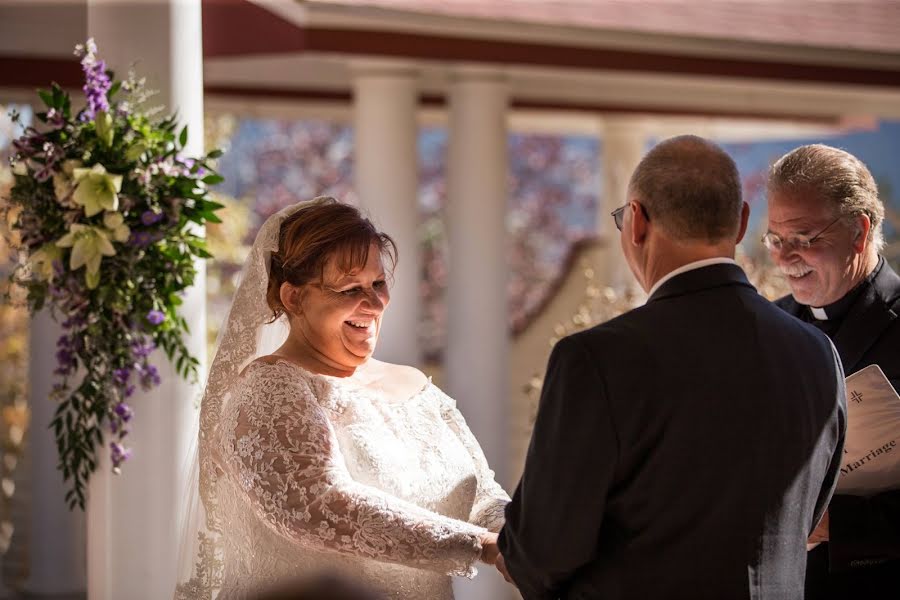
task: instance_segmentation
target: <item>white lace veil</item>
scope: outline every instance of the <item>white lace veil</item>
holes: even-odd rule
[[[221,584],[223,564],[220,539],[223,525],[219,519],[216,492],[217,469],[215,464],[213,442],[220,420],[224,401],[245,367],[256,358],[274,352],[287,338],[288,327],[285,315],[269,325],[272,313],[266,301],[271,255],[278,250],[280,228],[286,218],[310,202],[303,202],[286,207],[267,219],[260,229],[245,262],[232,304],[218,337],[216,353],[211,365],[199,413],[199,433],[191,450],[184,473],[188,476],[189,488],[180,513],[179,531],[181,542],[178,552],[176,600],[210,600],[216,597]]]

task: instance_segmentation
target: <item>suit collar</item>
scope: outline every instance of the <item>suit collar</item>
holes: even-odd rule
[[[728,257],[713,257],[699,260],[688,263],[674,269],[659,279],[650,289],[648,296],[653,296],[656,290],[660,288],[669,280],[683,273],[700,268],[716,264],[730,264],[737,265],[736,261],[732,258]]]
[[[897,317],[897,311],[900,307],[900,279],[883,258],[882,263],[878,268],[877,274],[861,293],[849,311],[834,337],[833,341],[842,359],[846,372],[853,372],[869,348],[875,343],[882,333]]]
[[[685,272],[671,278],[662,285],[648,298],[647,303],[668,298],[692,293],[703,290],[730,285],[740,285],[755,289],[749,282],[742,268],[735,264],[714,264]]]

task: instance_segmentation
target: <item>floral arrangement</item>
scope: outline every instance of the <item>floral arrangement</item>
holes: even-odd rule
[[[206,222],[220,222],[215,213],[222,205],[210,200],[209,186],[223,181],[209,163],[222,154],[217,150],[195,160],[182,155],[188,136],[187,127],[178,130],[175,117],[153,120],[151,110],[141,110],[150,94],[133,74],[119,82],[98,57],[94,42],[75,47],[84,71],[86,107],[73,114],[70,96],[54,83],[50,91],[38,91],[48,110],[34,114],[39,127],[28,127],[15,142],[11,161],[14,181],[7,204],[16,214],[12,227],[18,247],[18,266],[10,279],[24,288],[27,306],[33,312],[47,306],[64,331],[57,343],[58,381],[53,388],[53,399],[59,402],[52,424],[64,480],[72,482],[65,498],[70,508],[84,507],[86,485],[97,464],[97,452],[107,441],[113,469],[117,474],[132,452],[124,443],[134,414],[128,402],[138,386],[146,390],[160,384],[160,373],[149,359],[155,348],[162,348],[180,376],[196,382],[199,362],[184,345],[183,334],[189,331],[188,323],[177,313],[184,291],[193,284],[196,274],[195,259],[211,257],[198,231]]]

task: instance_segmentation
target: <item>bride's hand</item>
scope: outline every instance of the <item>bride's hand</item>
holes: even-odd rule
[[[491,532],[485,532],[481,537],[482,550],[481,553],[480,560],[490,565],[494,565],[496,562],[499,555],[499,548],[497,542],[498,538],[498,534]]]

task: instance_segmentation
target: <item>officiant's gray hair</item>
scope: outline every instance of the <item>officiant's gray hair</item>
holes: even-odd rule
[[[830,202],[835,209],[846,215],[867,214],[871,224],[868,235],[869,240],[876,252],[880,252],[885,243],[882,228],[885,212],[884,206],[879,197],[877,185],[870,171],[862,161],[846,151],[822,144],[812,144],[796,148],[779,159],[770,169],[767,186],[769,193],[776,192],[788,194],[811,194],[825,202]]]
[[[740,228],[742,204],[741,182],[737,167],[729,155],[715,143],[697,136],[685,135],[664,140],[649,151],[636,168],[629,183],[629,200],[634,196],[644,206],[651,222],[655,222],[674,238],[683,241],[717,242],[735,236]]]

